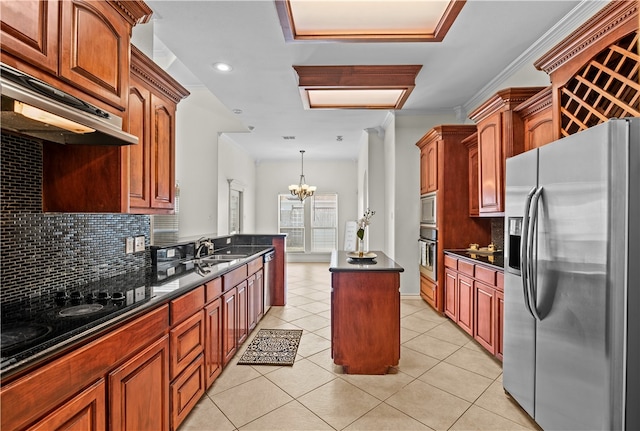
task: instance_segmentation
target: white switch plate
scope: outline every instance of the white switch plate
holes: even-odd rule
[[[126,243],[125,250],[126,254],[132,254],[134,251],[134,238],[132,237],[127,237],[126,239]]]
[[[137,236],[136,238],[135,236],[135,241],[134,252],[138,252],[146,250],[145,249],[145,236]]]
[[[227,238],[226,240],[226,244],[230,244],[231,242],[231,238]]]

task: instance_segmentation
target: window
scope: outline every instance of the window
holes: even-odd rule
[[[337,202],[338,195],[334,193],[318,193],[302,202],[289,194],[279,194],[279,233],[287,233],[286,242],[286,252],[329,252],[337,248],[338,225]]]
[[[279,233],[287,233],[286,242],[286,250],[290,252],[304,252],[305,248],[305,229],[304,225],[305,215],[305,205],[296,198],[290,195],[281,194],[278,196],[279,202]]]
[[[330,252],[336,248],[337,244],[337,194],[317,194],[312,197],[311,205],[312,209],[311,214],[311,247],[313,252]]]
[[[244,185],[238,181],[232,179],[228,180],[229,186],[229,234],[242,233],[243,205],[243,197]]]

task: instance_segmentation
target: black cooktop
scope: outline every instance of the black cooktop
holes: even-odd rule
[[[10,365],[37,354],[55,345],[147,302],[153,297],[153,290],[146,281],[146,276],[144,271],[118,276],[70,289],[59,289],[11,303],[2,305],[0,336],[0,351],[1,355],[0,370]]]

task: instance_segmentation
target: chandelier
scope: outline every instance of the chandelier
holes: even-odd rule
[[[305,178],[303,170],[303,159],[305,150],[300,150],[301,156],[301,173],[299,183],[298,185],[294,184],[290,185],[289,188],[291,195],[296,196],[301,202],[308,197],[312,196],[316,190],[316,186],[310,186],[305,182]]]

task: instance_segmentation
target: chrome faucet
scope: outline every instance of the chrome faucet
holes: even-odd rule
[[[202,237],[196,241],[196,249],[195,258],[200,258],[200,255],[202,251],[206,246],[207,249],[209,254],[213,253],[214,249],[214,245],[212,241],[204,237]]]

